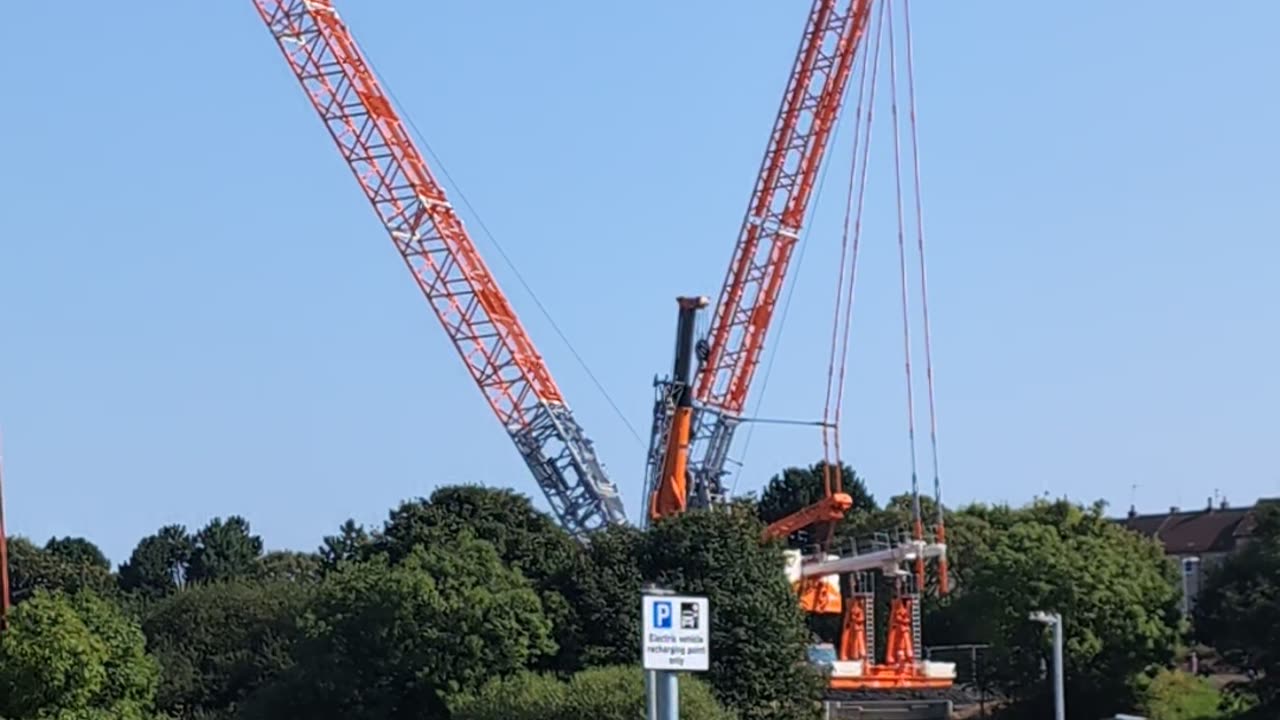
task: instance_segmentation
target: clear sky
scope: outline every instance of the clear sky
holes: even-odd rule
[[[394,503],[455,481],[510,486],[541,499],[519,458],[461,366],[251,6],[252,2],[10,2],[0,23],[0,53],[8,86],[0,126],[0,396],[10,530],[42,541],[53,535],[88,535],[119,563],[139,537],[171,521],[197,527],[213,515],[245,514],[271,547],[309,549],[347,517],[378,523]],[[1280,493],[1277,356],[1280,75],[1280,3],[946,1],[913,2],[945,499],[1023,502],[1042,492],[1147,509],[1199,506],[1217,490],[1237,504]],[[676,294],[717,293],[809,4],[803,0],[493,3],[346,0],[338,5],[372,61],[536,294],[635,427],[647,433],[654,375],[669,368]],[[846,455],[882,499],[909,487],[893,237],[886,223],[870,219],[866,235],[845,432]],[[814,210],[783,333],[771,335],[772,374],[758,414],[806,419],[820,416],[848,133],[830,154],[838,167]],[[636,515],[644,452],[484,235],[476,237]],[[821,457],[816,430],[756,426],[737,490],[757,490],[777,468]],[[869,200],[883,221],[891,176],[878,171]]]

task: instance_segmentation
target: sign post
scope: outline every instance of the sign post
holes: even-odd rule
[[[678,672],[704,672],[710,668],[710,624],[709,601],[706,597],[678,596],[668,590],[652,587],[645,587],[642,596],[642,636],[641,640],[643,665],[646,675],[646,694],[647,716],[650,720],[678,720]]]

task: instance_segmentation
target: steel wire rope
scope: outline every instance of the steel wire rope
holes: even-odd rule
[[[903,323],[903,341],[906,388],[907,414],[912,496],[913,538],[917,541],[923,540],[923,525],[919,489],[915,432],[915,414],[910,332],[909,285],[906,260],[905,221],[903,202],[901,146],[901,131],[898,108],[897,56],[893,19],[893,0],[885,0],[889,13],[888,33],[889,45],[891,100],[891,111],[893,122],[894,167],[897,232],[901,286],[901,303]],[[915,561],[916,579],[920,591],[924,588],[924,559],[921,553]]]
[[[434,150],[414,121],[412,116],[390,88],[386,86],[385,91],[392,101],[400,110],[400,115],[426,151],[486,237],[495,248],[514,276],[543,316],[637,443],[641,446],[645,444],[637,430],[627,418],[620,407],[564,332],[506,251],[467,197],[460,184],[454,180],[442,159]],[[383,77],[372,61],[368,60],[369,67],[376,76]]]
[[[843,415],[844,395],[847,384],[847,364],[849,351],[859,252],[868,176],[879,62],[879,53],[884,24],[882,11],[878,18],[874,60],[871,68],[870,89],[866,110],[865,133],[861,147],[862,153],[859,176],[855,182],[854,174],[859,168],[859,159],[856,152],[851,160],[849,194],[846,200],[845,223],[844,232],[847,238],[850,224],[850,214],[856,182],[857,201],[856,210],[853,214],[853,233],[850,264],[850,280],[845,303],[841,357],[838,372],[839,381],[836,398],[834,425],[834,444],[838,469],[842,463],[842,453],[840,429]]]
[[[874,53],[865,42],[860,50],[861,57],[858,98],[854,115],[855,122],[841,239],[840,261],[838,267],[827,382],[823,420],[824,484],[827,496],[843,490],[842,463],[840,448],[840,423],[848,345],[858,250],[858,235],[854,234],[851,259],[850,254],[850,225],[856,185],[858,185],[859,150],[869,146],[872,115],[871,108],[874,104],[876,72],[871,72],[870,102],[866,119],[866,144],[860,145],[859,140],[863,126],[863,107],[867,100],[868,54],[878,66],[880,25],[878,25]],[[866,175],[865,164],[863,168],[861,190],[858,194],[859,228]],[[849,266],[848,300],[842,303],[845,293],[844,282],[847,257]],[[833,471],[830,451],[834,445],[835,461]],[[828,529],[828,542],[834,529],[833,523]],[[837,375],[837,355],[841,356]],[[834,389],[839,376],[839,390]],[[842,335],[844,339],[842,352],[840,341]],[[833,398],[835,402],[834,414],[832,410]]]
[[[934,489],[936,542],[945,544],[944,511],[942,501],[935,396],[935,382],[931,346],[931,326],[930,322],[927,281],[923,207],[917,122],[917,109],[914,76],[914,58],[910,13],[910,0],[903,0],[904,33],[910,119],[910,136],[913,164],[915,204],[919,264],[924,346],[930,430],[930,439]],[[939,590],[943,595],[949,591],[948,561],[944,553],[939,559]]]

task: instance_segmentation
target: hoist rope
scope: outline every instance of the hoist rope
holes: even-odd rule
[[[451,194],[457,197],[470,214],[483,234],[487,238],[554,332],[560,339],[578,364],[638,445],[644,445],[645,441],[599,378],[557,322],[513,260],[469,200],[459,184],[451,175],[442,159],[434,150],[414,121],[412,115],[388,87],[383,87],[386,94],[399,111],[401,117],[416,140],[425,151],[450,187]],[[371,61],[366,61],[376,77],[383,77]]]
[[[833,437],[835,474],[838,488],[842,483],[841,475],[843,464],[840,429],[843,413],[844,392],[847,385],[847,368],[863,214],[866,192],[874,104],[878,73],[879,51],[883,26],[881,15],[877,23],[876,37],[873,50],[870,43],[864,43],[860,67],[859,94],[855,114],[855,133],[852,149],[842,237],[840,281],[844,276],[843,270],[846,248],[849,254],[849,282],[846,289],[838,284],[834,326],[843,322],[839,347],[840,356],[838,365],[834,417],[830,419],[831,427],[828,434]],[[834,364],[837,345],[833,326],[832,359]],[[846,296],[842,299],[839,292],[843,289]],[[868,57],[871,61],[868,73]]]
[[[936,520],[935,530],[937,542],[945,544],[944,513],[941,491],[937,430],[934,375],[932,359],[925,247],[923,202],[922,198],[916,99],[914,77],[914,57],[910,15],[910,0],[903,0],[905,50],[910,116],[910,135],[913,163],[914,186],[923,327],[923,334],[928,402],[931,454]],[[940,592],[948,592],[947,558],[944,554],[939,559],[939,572]]]
[[[916,541],[923,540],[923,525],[919,489],[915,432],[914,384],[911,363],[910,310],[905,238],[906,228],[903,199],[901,136],[898,106],[898,94],[896,44],[893,26],[892,0],[884,0],[890,14],[888,34],[889,42],[891,99],[891,113],[893,122],[894,175],[901,291],[901,303],[903,326],[903,341],[906,388],[907,414],[911,478],[913,535]],[[918,556],[916,563],[916,579],[922,590],[924,583],[924,567],[923,556]]]

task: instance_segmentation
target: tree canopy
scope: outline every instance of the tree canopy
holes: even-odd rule
[[[1045,628],[1027,619],[1034,610],[1061,613],[1065,630],[1067,681],[1075,715],[1093,717],[1137,705],[1135,681],[1149,669],[1167,666],[1173,661],[1180,641],[1180,603],[1174,567],[1156,544],[1105,519],[1101,505],[1085,508],[1063,501],[1037,502],[1025,508],[971,506],[961,513],[971,519],[967,541],[974,544],[962,550],[965,581],[951,599],[938,610],[933,642],[990,642],[990,677],[1008,693],[1031,705],[1048,702],[1042,668],[1050,658]]]
[[[0,716],[9,720],[160,720],[252,720],[288,716],[343,719],[630,718],[639,713],[640,594],[645,583],[710,598],[713,654],[711,669],[683,682],[685,716],[718,720],[797,720],[816,717],[824,679],[804,658],[815,635],[833,641],[834,626],[803,617],[783,573],[782,549],[823,539],[826,533],[762,542],[764,524],[819,500],[827,467],[820,464],[778,472],[757,502],[748,498],[712,512],[693,512],[656,522],[650,528],[610,527],[578,543],[521,494],[473,485],[447,486],[392,508],[379,528],[344,522],[311,553],[267,548],[241,515],[212,519],[194,531],[173,523],[143,537],[115,573],[99,549],[82,537],[54,537],[42,546],[14,537],[10,546],[16,608],[0,644]],[[977,505],[945,510],[953,592],[941,598],[931,573],[923,606],[926,643],[982,643],[986,678],[1012,701],[1003,710],[1008,717],[1041,717],[1047,706],[1049,639],[1027,616],[1032,610],[1058,611],[1066,619],[1068,708],[1073,719],[1129,710],[1175,720],[1212,720],[1205,709],[1222,699],[1221,717],[1252,703],[1265,718],[1277,708],[1279,627],[1280,509],[1261,512],[1254,543],[1212,573],[1197,613],[1195,630],[1249,679],[1228,696],[1173,668],[1185,640],[1176,574],[1158,544],[1106,519],[1103,506],[1041,501],[1022,507]],[[837,543],[911,525],[913,497],[895,494],[880,508],[861,479],[845,466],[843,487],[855,497],[855,509],[833,529]],[[922,498],[922,511],[932,520],[934,504]]]
[[[312,592],[308,584],[288,580],[274,579],[262,582],[242,580],[203,585],[164,598],[148,609],[143,626],[150,650],[164,668],[157,698],[160,709],[176,717],[197,714],[203,717],[229,716],[249,695],[273,681],[292,664],[290,654],[300,634],[298,623]]]
[[[38,590],[31,597],[17,606],[11,615],[9,628],[0,637],[0,716],[13,720],[43,720],[47,718],[116,718],[120,720],[140,720],[151,717],[159,672],[156,662],[145,653],[145,639],[140,629],[111,603],[86,592],[69,595]]]
[[[340,566],[320,583],[302,618],[302,638],[292,649],[292,666],[279,683],[260,692],[248,705],[247,718],[270,718],[297,715],[338,720],[394,720],[446,712],[449,695],[480,687],[488,678],[520,672],[555,650],[551,626],[542,611],[536,592],[517,571],[503,566],[493,546],[463,534],[450,546],[416,547],[394,562],[384,555]]]
[[[9,541],[11,595],[16,603],[31,597],[40,590],[74,593],[85,590],[106,596],[115,592],[115,582],[105,558],[98,548],[82,538],[52,539],[42,548],[22,537],[12,537]]]

